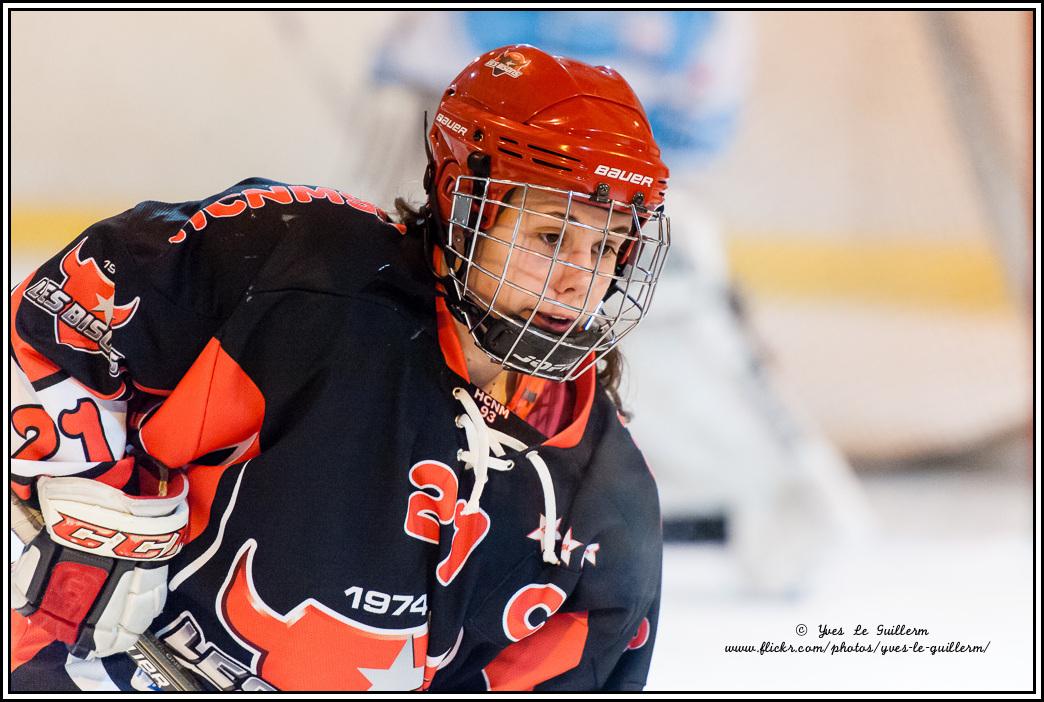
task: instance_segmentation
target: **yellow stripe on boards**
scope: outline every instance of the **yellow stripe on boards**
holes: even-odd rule
[[[47,209],[36,207],[11,207],[11,252],[14,257],[22,254],[45,255],[50,252],[56,252],[74,239],[88,227],[98,221],[110,217],[127,209],[127,204],[110,206],[91,206],[90,208],[62,206]]]
[[[737,236],[726,242],[733,273],[742,286],[756,295],[848,300],[894,304],[915,307],[939,307],[980,311],[1008,307],[1009,300],[1001,267],[987,243],[968,240],[943,243],[922,240],[901,242],[864,235],[857,241],[842,239],[825,240],[774,235],[757,237]]]

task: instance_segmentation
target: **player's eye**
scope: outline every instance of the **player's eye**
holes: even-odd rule
[[[539,234],[538,237],[543,243],[551,247],[555,247],[560,239],[561,237],[561,232],[557,231],[552,232],[544,232]]]
[[[604,249],[601,244],[595,244],[592,248],[592,252],[596,255],[601,255],[602,257],[609,256],[615,256],[618,252],[618,245],[609,242],[605,242]]]

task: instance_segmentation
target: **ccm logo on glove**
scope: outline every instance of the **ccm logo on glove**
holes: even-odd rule
[[[59,512],[60,521],[51,527],[53,538],[60,543],[64,542],[91,551],[102,549],[111,550],[113,557],[136,560],[165,560],[177,554],[185,543],[186,527],[164,534],[139,534],[122,532],[86,522]]]
[[[180,493],[165,497],[135,497],[100,483],[78,478],[44,478],[40,479],[39,493],[42,513],[51,538],[62,546],[105,557],[135,561],[165,561],[176,555],[184,545],[187,535],[187,484],[179,480]]]
[[[76,477],[39,477],[36,487],[46,528],[31,541],[11,570],[11,605],[19,612],[66,644],[73,655],[82,658],[106,656],[129,649],[163,609],[167,593],[167,560],[178,553],[186,540],[188,520],[188,485],[181,475],[175,475],[169,495],[152,497],[131,495],[97,481]]]

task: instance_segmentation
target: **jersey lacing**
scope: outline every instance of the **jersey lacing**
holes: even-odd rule
[[[480,498],[488,479],[488,470],[509,471],[514,467],[514,460],[504,459],[505,447],[518,451],[526,450],[527,445],[514,437],[489,427],[483,418],[478,406],[467,391],[462,388],[455,388],[452,395],[464,406],[465,414],[458,416],[455,421],[457,426],[464,429],[469,449],[458,449],[457,459],[464,462],[464,468],[474,470],[475,480],[473,490],[461,514],[472,514],[478,511]],[[544,500],[545,521],[541,543],[544,562],[556,565],[560,562],[555,553],[556,530],[555,525],[557,521],[555,494],[549,469],[536,450],[531,450],[524,455],[536,471],[540,481]]]

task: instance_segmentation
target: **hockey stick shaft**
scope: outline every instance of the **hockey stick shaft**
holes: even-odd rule
[[[162,644],[151,632],[145,631],[127,653],[161,691],[168,692],[187,692],[202,691],[202,688],[194,677],[177,662]],[[21,542],[29,544],[44,527],[44,522],[41,514],[9,490],[11,510],[10,514],[12,529]]]

